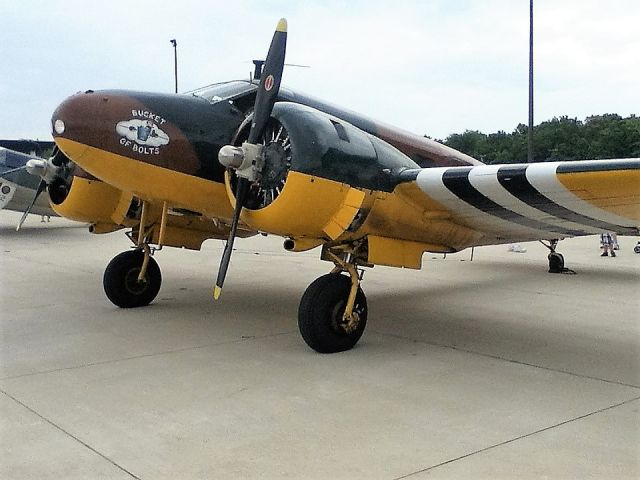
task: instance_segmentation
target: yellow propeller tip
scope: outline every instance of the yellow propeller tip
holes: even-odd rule
[[[276,26],[276,31],[281,32],[287,32],[287,20],[284,18],[282,18],[278,23],[277,28]]]
[[[220,296],[222,290],[221,287],[217,286],[215,286],[213,294],[215,300],[218,300]]]

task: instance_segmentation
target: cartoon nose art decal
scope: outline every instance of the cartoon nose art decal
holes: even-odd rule
[[[118,122],[115,128],[118,135],[120,135],[120,144],[131,149],[135,152],[145,154],[154,154],[156,155],[160,153],[160,147],[169,144],[170,140],[169,136],[151,120],[147,120],[133,118],[133,119]]]

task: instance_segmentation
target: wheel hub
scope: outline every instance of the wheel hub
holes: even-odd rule
[[[347,318],[342,318],[341,326],[347,334],[354,332],[357,328],[360,320],[360,316],[354,307],[354,310],[351,315]]]
[[[353,312],[349,318],[345,318],[344,311],[345,311],[346,301],[342,301],[335,305],[332,313],[331,322],[334,329],[337,333],[343,333],[350,334],[356,330],[360,322],[359,305],[354,306]]]
[[[148,279],[147,274],[142,282],[138,282],[138,277],[140,270],[139,268],[132,268],[126,274],[124,283],[125,287],[130,293],[135,295],[139,295],[145,291],[148,285]]]

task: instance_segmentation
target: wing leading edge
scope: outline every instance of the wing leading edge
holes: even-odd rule
[[[412,189],[412,196],[423,194],[426,198],[411,198],[416,205],[440,205],[449,222],[477,231],[473,245],[482,245],[596,234],[605,231],[637,236],[640,223],[640,159],[622,159],[540,163],[509,165],[489,165],[462,167],[432,168],[402,172],[403,180],[415,181],[419,191]],[[457,250],[472,245],[450,245]]]

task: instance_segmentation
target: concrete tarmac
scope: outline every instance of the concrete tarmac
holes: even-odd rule
[[[621,236],[618,258],[600,258],[597,237],[564,240],[559,249],[576,275],[548,275],[545,247],[526,243],[527,253],[509,253],[506,246],[479,248],[448,256],[425,254],[422,271],[375,267],[366,273],[363,285],[370,306],[367,330],[355,349],[341,354],[319,355],[307,347],[297,332],[297,305],[306,286],[332,267],[318,259],[319,252],[285,253],[278,237],[239,239],[220,302],[210,296],[224,242],[208,240],[200,253],[167,248],[155,255],[163,272],[163,286],[153,305],[139,309],[117,309],[107,300],[102,289],[102,272],[111,258],[131,245],[122,233],[91,236],[84,227],[56,217],[45,225],[31,215],[20,233],[14,231],[20,214],[4,211],[0,213],[0,274],[2,334],[0,357],[0,479],[281,479],[363,479],[640,478],[640,255],[632,253],[638,239]]]

